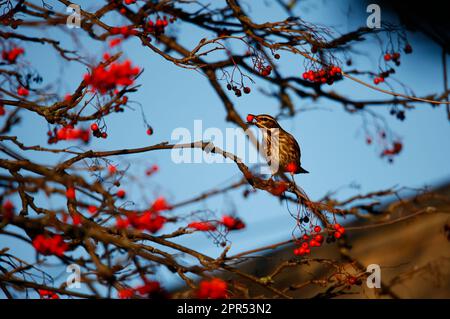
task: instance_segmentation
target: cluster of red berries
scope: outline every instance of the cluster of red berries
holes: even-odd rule
[[[386,62],[391,61],[393,61],[398,67],[400,64],[400,58],[401,54],[398,52],[395,52],[391,53],[387,53],[384,55],[384,59]]]
[[[374,84],[379,85],[377,84],[381,83],[385,81],[385,78],[389,77],[389,75],[395,73],[395,70],[392,68],[389,69],[389,70],[382,72],[376,77],[374,79]]]
[[[342,237],[342,236],[345,232],[345,228],[339,224],[334,224],[333,227],[334,231],[335,230],[333,234],[334,238],[338,239]]]
[[[229,231],[242,229],[245,228],[245,223],[239,218],[234,217],[229,215],[224,215],[220,221],[216,223],[211,222],[207,221],[195,221],[188,224],[187,228],[192,228],[199,231],[213,231],[217,230],[217,224],[222,225]]]
[[[342,79],[342,71],[340,67],[336,66],[331,66],[315,71],[311,70],[307,71],[302,74],[303,79],[308,80],[311,82],[323,84],[327,83],[328,85],[332,85],[334,82]]]
[[[270,75],[272,70],[272,66],[269,65],[265,66],[262,65],[258,68],[260,73],[263,76],[268,76]]]
[[[38,292],[41,299],[59,299],[59,297],[54,291],[42,289],[39,289]]]
[[[136,295],[141,297],[148,298],[157,299],[164,298],[168,295],[166,293],[158,281],[152,281],[146,279],[144,284],[135,288],[126,288],[119,290],[118,295],[119,299],[127,299],[131,298]]]
[[[155,233],[161,229],[167,221],[167,219],[159,214],[162,211],[171,209],[171,207],[163,197],[159,197],[152,205],[150,209],[141,213],[134,213],[128,214],[127,218],[117,217],[116,220],[116,227],[119,229],[124,229],[131,226],[139,230],[146,230],[152,233]]]
[[[89,143],[90,135],[89,130],[85,129],[75,128],[73,124],[68,124],[58,129],[55,127],[52,132],[51,130],[47,132],[48,138],[48,144],[54,144],[59,141],[68,140],[80,140],[85,143]]]
[[[227,288],[228,290],[227,283],[221,279],[217,278],[214,278],[209,281],[205,280],[204,280],[200,282],[199,287],[197,293],[197,297],[201,299],[223,299],[228,297]]]
[[[134,77],[138,75],[140,71],[140,67],[133,67],[130,60],[127,60],[122,63],[117,62],[113,63],[108,67],[104,67],[102,64],[94,68],[90,74],[89,73],[84,76],[84,80],[86,84],[91,86],[94,91],[97,91],[103,94],[115,89],[119,86],[128,86],[134,84]]]
[[[321,230],[322,230],[320,226],[316,225],[311,233],[305,233],[301,238],[301,243],[300,247],[299,247],[294,250],[294,255],[306,255],[310,254],[312,247],[320,247],[324,241],[324,237],[320,234]],[[342,237],[345,232],[345,228],[339,224],[332,225],[333,230],[331,231],[326,239],[326,242],[329,243],[334,241]],[[305,222],[303,217],[303,222]],[[309,221],[309,217],[307,220]]]
[[[141,214],[135,213],[129,214],[126,219],[119,217],[116,218],[116,227],[119,229],[125,229],[130,226],[134,227],[138,230],[143,231],[145,230],[151,233],[155,233],[161,229],[164,225],[166,223],[167,219],[159,214],[151,211],[145,211]]]
[[[172,16],[169,20],[165,15],[162,19],[158,18],[154,21],[150,20],[147,25],[147,30],[149,33],[153,33],[156,35],[162,34],[165,32],[165,28],[169,25],[169,22],[172,23],[176,20]]]
[[[187,227],[195,229],[199,231],[214,231],[218,228],[212,223],[207,221],[197,221],[189,223]]]
[[[137,30],[135,30],[133,26],[123,26],[119,27],[112,27],[110,30],[110,34],[113,35],[120,35],[124,37],[122,38],[127,38],[132,35],[137,35]]]
[[[243,87],[243,89],[242,90],[236,86],[235,85],[227,84],[227,89],[231,91],[232,89],[237,97],[243,96],[242,95],[242,91],[245,93],[245,94],[249,94],[251,91],[250,87]]]
[[[44,255],[50,255],[63,256],[68,247],[67,243],[65,243],[61,235],[56,235],[48,237],[44,235],[40,234],[35,237],[32,242],[33,247],[40,253]]]
[[[159,212],[172,209],[172,206],[169,204],[168,203],[165,198],[161,196],[162,197],[158,197],[153,203],[150,209],[151,211],[155,212]]]
[[[14,216],[15,207],[13,203],[9,200],[6,200],[3,204],[0,213],[0,221],[3,220],[11,220]]]
[[[27,97],[29,94],[29,90],[27,88],[20,86],[19,88],[18,86],[17,93],[20,97],[21,96]]]
[[[102,132],[99,127],[97,123],[92,123],[90,127],[92,131],[94,137],[101,138],[107,138],[107,136],[108,136],[106,132]]]
[[[227,215],[224,215],[222,218],[221,222],[229,231],[242,229],[245,228],[245,223],[239,218]]]
[[[383,57],[384,61],[388,62],[390,61],[394,62],[396,66],[400,66],[400,60],[401,54],[398,52],[386,52]],[[381,73],[376,77],[374,79],[374,84],[378,85],[380,83],[384,82],[385,78],[387,78],[391,73],[395,73],[395,70],[391,68],[390,70]],[[404,51],[407,55],[408,54],[412,53],[412,48],[410,44],[405,44],[407,45],[404,47]]]
[[[317,225],[313,228],[313,232],[309,234],[304,234],[302,237],[303,242],[302,242],[300,247],[294,250],[294,254],[297,255],[306,255],[310,253],[311,251],[311,247],[320,247],[322,244],[324,239],[322,235],[318,233],[322,232],[321,231],[321,227]]]
[[[25,50],[23,48],[17,47],[15,47],[8,51],[5,51],[7,50],[2,51],[2,59],[6,61],[11,64],[14,64],[19,56],[23,54],[24,54]]]

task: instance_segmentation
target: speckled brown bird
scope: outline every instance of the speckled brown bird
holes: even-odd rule
[[[301,167],[301,153],[299,145],[293,136],[282,128],[274,117],[266,114],[256,115],[249,114],[247,117],[247,121],[255,125],[262,130],[263,136],[263,149],[265,153],[273,175],[286,172],[292,174],[309,173],[308,171]]]

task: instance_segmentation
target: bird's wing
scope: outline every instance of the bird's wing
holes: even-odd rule
[[[298,152],[299,156],[299,161],[300,163],[301,153],[300,147],[299,145],[295,138],[289,133],[286,133],[291,137],[293,142],[292,144],[294,148],[295,151]]]

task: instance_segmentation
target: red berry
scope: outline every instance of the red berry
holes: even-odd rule
[[[110,175],[112,175],[116,173],[117,171],[117,169],[115,165],[109,165],[108,167],[108,171]]]
[[[153,134],[153,129],[150,127],[148,127],[146,133],[146,134],[150,136],[151,135]]]
[[[126,194],[125,190],[121,189],[118,190],[116,195],[120,198],[124,198]]]
[[[97,123],[92,123],[90,127],[92,131],[98,131],[99,128]]]
[[[252,123],[255,117],[253,114],[248,114],[246,118],[246,119],[248,123]]]
[[[391,59],[391,54],[387,53],[384,55],[384,60],[386,61],[390,61]]]
[[[244,91],[245,94],[249,94],[251,91],[252,90],[248,87],[244,87],[243,91]]]
[[[319,226],[315,226],[314,228],[314,232],[318,232],[317,233],[321,231],[321,227]]]
[[[23,87],[19,87],[17,90],[17,94],[20,96],[28,96],[29,94],[29,90]]]
[[[92,205],[91,204],[88,208],[88,212],[92,214],[95,214],[97,211],[98,210],[96,206]]]
[[[66,194],[67,199],[75,199],[75,189],[73,187],[69,187],[68,189],[67,187]]]
[[[334,237],[338,239],[342,236],[342,233],[341,233],[337,231],[334,233]]]
[[[314,238],[317,242],[321,243],[323,240],[323,236],[319,234],[314,237]]]

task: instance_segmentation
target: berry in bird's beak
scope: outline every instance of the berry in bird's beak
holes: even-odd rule
[[[255,118],[256,117],[252,114],[248,114],[246,118],[248,124],[249,123],[253,123],[253,122]]]

